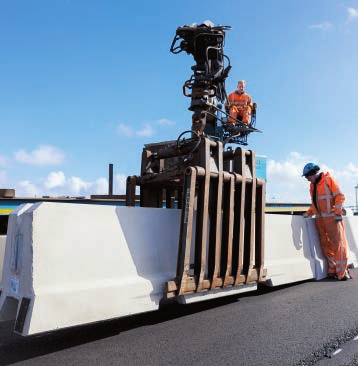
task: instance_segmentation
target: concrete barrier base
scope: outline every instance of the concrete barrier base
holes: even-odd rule
[[[236,295],[238,294],[257,290],[257,284],[248,284],[248,285],[236,287],[232,287],[218,290],[214,290],[206,292],[200,293],[195,293],[186,295],[178,296],[178,302],[182,304],[188,304],[208,300],[214,299],[227,296]]]

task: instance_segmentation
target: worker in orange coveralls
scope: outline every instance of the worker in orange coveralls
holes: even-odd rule
[[[310,192],[312,203],[307,212],[303,214],[304,218],[315,216],[323,254],[328,259],[328,278],[336,279],[344,281],[351,278],[347,264],[347,256],[348,252],[344,226],[342,218],[342,211],[345,198],[336,180],[328,173],[323,172],[319,173],[320,169],[318,165],[313,163],[307,163],[303,170],[303,175],[310,183]]]
[[[246,124],[250,124],[250,119],[251,111],[253,106],[252,104],[251,97],[245,92],[246,82],[245,80],[240,80],[238,83],[237,88],[234,92],[230,93],[227,99],[225,106],[229,113],[230,117],[228,122],[236,125],[236,119],[237,119]]]

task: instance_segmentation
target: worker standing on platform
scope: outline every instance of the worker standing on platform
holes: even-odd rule
[[[234,92],[230,93],[228,97],[226,102],[225,107],[230,115],[228,123],[236,124],[236,119],[246,124],[250,124],[250,117],[253,106],[250,96],[245,92],[246,82],[245,80],[240,80],[238,83],[237,88]]]
[[[328,261],[328,277],[344,281],[350,278],[347,262],[347,255],[348,251],[344,225],[342,218],[342,211],[345,198],[336,180],[327,173],[323,172],[319,173],[320,169],[318,165],[313,163],[307,163],[303,170],[303,175],[310,183],[310,192],[312,203],[307,212],[302,215],[306,218],[315,215],[318,232],[323,253]]]

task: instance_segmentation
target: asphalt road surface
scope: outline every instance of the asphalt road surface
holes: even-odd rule
[[[274,365],[292,366],[315,365],[353,366],[358,364],[358,269],[351,271],[356,279],[342,282],[332,280],[308,281],[272,289],[262,286],[258,291],[190,305],[164,304],[159,311],[59,331],[25,338],[13,333],[14,322],[0,322],[0,365],[57,366],[88,365],[140,365],[219,366],[224,365],[247,366]]]

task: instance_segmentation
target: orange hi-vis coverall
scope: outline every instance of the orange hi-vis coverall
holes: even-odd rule
[[[335,179],[328,173],[321,173],[321,177],[318,182],[310,183],[310,192],[312,204],[306,213],[310,216],[316,215],[316,223],[323,253],[328,261],[328,273],[336,274],[339,280],[343,277],[347,268],[347,243],[343,221],[335,222],[335,215],[342,215],[342,210],[345,199],[345,197]]]
[[[229,113],[230,115],[229,122],[235,124],[237,116],[242,117],[242,122],[248,124],[250,123],[251,107],[252,103],[251,101],[251,97],[247,94],[245,92],[240,95],[237,90],[229,94],[227,101],[227,103],[230,107]]]

